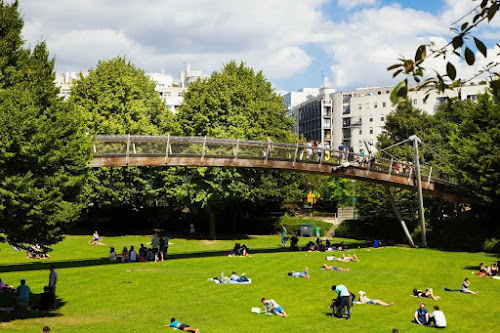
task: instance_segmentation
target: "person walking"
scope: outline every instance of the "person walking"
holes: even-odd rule
[[[282,246],[287,246],[287,236],[286,238],[287,230],[286,228],[283,224],[282,226],[282,233],[281,240]]]
[[[58,278],[58,274],[55,270],[54,266],[52,264],[49,268],[50,272],[49,277],[49,290],[53,297],[53,303],[52,308],[55,309],[57,304],[56,290]]]
[[[158,233],[155,233],[151,241],[152,249],[153,254],[155,258],[155,262],[157,260],[156,258],[159,246],[159,240]]]

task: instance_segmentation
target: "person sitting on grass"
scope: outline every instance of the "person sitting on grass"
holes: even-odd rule
[[[117,255],[115,251],[114,247],[110,247],[110,251],[109,258],[110,261],[117,261]]]
[[[127,262],[129,258],[128,250],[127,247],[124,247],[123,249],[120,258],[121,256],[121,261],[123,262]]]
[[[1,278],[0,279],[0,292],[9,291],[13,291],[15,290],[13,286],[7,285],[3,282]]]
[[[133,245],[130,246],[129,257],[129,261],[132,262],[136,262],[137,260],[137,254]]]
[[[429,326],[437,328],[445,328],[447,324],[446,319],[444,313],[440,310],[438,306],[433,306],[434,311],[429,315],[429,320],[427,326]]]
[[[47,286],[44,287],[44,292],[42,295],[37,309],[40,311],[46,311],[50,310],[53,306],[55,302],[54,298],[55,296],[54,294],[50,292],[50,288]]]
[[[235,243],[235,245],[230,255],[233,256],[240,256],[247,257],[249,256],[248,251],[249,250],[244,243],[242,246],[240,243]]]
[[[191,332],[200,333],[199,329],[192,328],[190,325],[182,323],[183,322],[177,321],[176,322],[176,318],[172,317],[171,320],[170,324],[163,325],[166,327],[170,327],[178,329],[183,331],[187,331]]]
[[[25,309],[27,310],[28,308],[30,297],[31,292],[30,288],[26,285],[26,282],[23,278],[20,282],[20,286],[18,286],[17,290],[18,296],[16,300],[16,308]]]
[[[266,298],[262,298],[261,302],[262,302],[266,311],[267,312],[271,312],[275,314],[276,315],[283,317],[289,317],[289,316],[279,304],[273,299],[271,299],[267,300]]]
[[[299,240],[298,236],[294,234],[290,239],[290,250],[299,250],[298,242]]]
[[[305,270],[302,272],[296,272],[293,270],[289,272],[288,273],[289,276],[296,277],[300,277],[308,279],[310,279],[310,277],[308,267],[305,267]]]
[[[93,235],[93,239],[91,243],[93,245],[106,245],[101,242],[102,238],[102,236],[101,238],[96,230]]]
[[[429,315],[428,311],[425,307],[425,305],[426,304],[422,303],[419,308],[415,311],[414,318],[414,322],[420,325],[427,325],[429,321]]]
[[[387,303],[382,301],[378,299],[371,299],[367,297],[365,292],[364,291],[360,291],[359,293],[360,295],[359,299],[360,303],[365,304],[370,304],[386,306],[391,306],[393,305],[392,301],[391,303]]]
[[[483,277],[488,275],[488,268],[483,264],[485,263],[480,263],[479,267],[479,271],[477,275]]]
[[[469,278],[466,277],[462,285],[462,288],[460,289],[454,289],[444,288],[446,292],[447,291],[458,292],[470,294],[477,294],[480,292],[476,292],[469,290],[470,283]]]
[[[146,257],[147,251],[148,249],[144,246],[145,245],[141,243],[141,246],[139,250],[139,256],[142,257]]]
[[[491,277],[499,275],[499,269],[497,265],[497,263],[492,263],[491,266],[486,269],[486,274]]]
[[[425,291],[425,292],[421,290],[415,288],[414,290],[413,288],[413,295],[418,297],[421,298],[430,298],[434,300],[440,299],[440,297],[433,294],[433,289],[431,288],[427,288]]]
[[[321,269],[326,270],[328,270],[343,271],[347,272],[351,269],[349,268],[344,268],[346,269],[336,266],[329,266],[325,264],[321,267]]]

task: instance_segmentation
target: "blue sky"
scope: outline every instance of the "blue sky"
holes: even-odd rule
[[[262,70],[277,90],[291,91],[306,87],[317,87],[321,85],[322,73],[328,77],[329,84],[339,91],[361,87],[389,85],[395,82],[386,70],[401,55],[411,58],[419,44],[434,41],[439,45],[451,36],[449,29],[451,23],[471,9],[477,3],[470,0],[406,0],[396,1],[374,0],[198,0],[181,1],[173,0],[150,0],[146,1],[122,0],[119,7],[114,0],[67,1],[63,0],[24,0],[19,4],[25,19],[23,34],[29,46],[45,39],[56,60],[56,70],[81,72],[96,66],[98,61],[125,55],[135,64],[149,72],[165,72],[173,75],[175,80],[185,64],[209,74],[231,60],[243,61],[257,70]],[[487,28],[479,29],[477,33],[492,48],[500,32],[500,20],[496,17]],[[451,59],[464,76],[472,71],[458,59]],[[443,68],[443,61],[433,61],[428,66],[439,70]],[[487,61],[482,59],[479,66]]]

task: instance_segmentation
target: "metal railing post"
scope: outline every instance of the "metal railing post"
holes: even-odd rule
[[[393,158],[391,158],[389,169],[388,174],[387,180],[389,180],[391,176],[392,169],[393,163]]]
[[[299,145],[297,142],[294,156],[294,158],[292,166],[294,169],[295,167],[298,153],[298,145]]]
[[[238,137],[234,151],[234,158],[233,163],[236,163],[238,155],[239,145],[239,139]]]
[[[429,170],[429,173],[426,186],[426,189],[428,189],[430,185],[431,179],[432,169],[432,165]]]
[[[205,153],[206,143],[206,137],[205,135],[202,147],[202,153],[200,163],[201,161],[201,165],[203,165]]]
[[[169,154],[170,150],[170,134],[168,134],[166,148],[165,160],[165,164],[168,165]]]
[[[126,156],[126,160],[125,162],[128,167],[129,164],[130,147],[131,140],[130,137],[130,134],[128,134],[127,143]]]

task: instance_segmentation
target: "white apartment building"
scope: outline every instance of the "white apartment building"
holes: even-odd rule
[[[362,88],[351,91],[335,92],[333,88],[321,88],[318,96],[310,98],[306,101],[300,104],[298,108],[299,112],[295,114],[296,123],[300,133],[308,139],[327,143],[335,149],[343,143],[347,147],[352,146],[356,153],[367,144],[370,150],[375,151],[376,138],[385,128],[385,116],[395,109],[390,100],[390,96],[393,86],[386,87]],[[442,94],[432,91],[425,102],[426,91],[411,91],[407,94],[412,105],[432,115],[447,98],[457,97],[460,90],[456,89]],[[476,100],[477,94],[484,92],[487,87],[485,83],[478,80],[460,88],[462,99]]]

